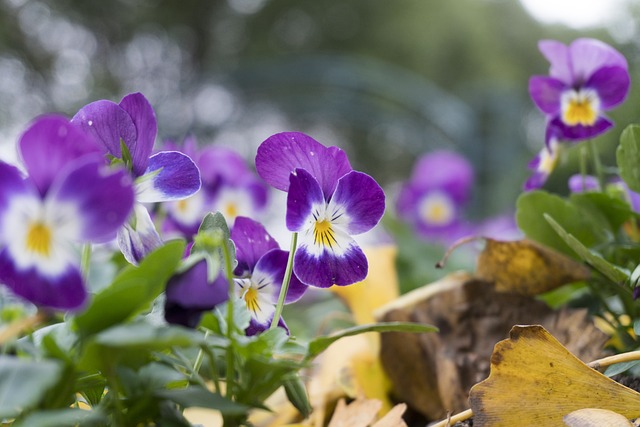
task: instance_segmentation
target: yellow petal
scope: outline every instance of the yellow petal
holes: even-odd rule
[[[475,385],[470,391],[469,402],[474,414],[474,426],[509,427],[516,425],[520,427],[564,426],[563,417],[578,409],[591,408],[606,409],[620,414],[629,419],[640,417],[640,394],[618,383],[590,368],[573,355],[541,326],[513,326],[509,338],[496,344],[491,360],[491,372],[489,378]]]

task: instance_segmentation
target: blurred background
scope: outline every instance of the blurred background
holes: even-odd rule
[[[527,87],[530,75],[548,73],[548,64],[537,49],[537,40],[547,38],[569,42],[578,37],[596,37],[618,48],[629,60],[633,85],[626,103],[609,115],[621,126],[601,137],[604,163],[613,164],[615,145],[623,126],[638,119],[639,20],[640,6],[629,0],[407,0],[385,1],[351,0],[129,0],[95,1],[77,0],[0,0],[0,158],[12,159],[16,138],[32,118],[49,111],[71,115],[88,102],[105,98],[117,102],[128,92],[140,91],[150,100],[158,115],[159,138],[181,139],[192,132],[202,144],[231,145],[252,161],[257,146],[272,133],[299,129],[327,145],[338,145],[347,151],[355,168],[373,175],[384,187],[392,189],[407,178],[418,155],[434,149],[452,149],[467,156],[476,170],[476,182],[469,217],[485,218],[512,210],[528,173],[526,163],[542,148],[544,120],[529,98]],[[555,172],[547,186],[566,194],[566,179],[575,169]]]

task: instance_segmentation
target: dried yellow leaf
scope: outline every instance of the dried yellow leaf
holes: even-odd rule
[[[564,417],[564,423],[570,427],[633,427],[633,424],[623,416],[612,411],[594,408],[587,408],[574,411]]]
[[[504,292],[514,292],[524,295],[533,296],[549,291],[565,284],[589,279],[590,271],[585,265],[551,249],[529,240],[525,239],[517,241],[499,241],[486,238],[486,246],[479,256],[477,261],[476,278],[495,283],[496,290]]]
[[[358,399],[348,405],[345,403],[344,399],[340,399],[328,427],[368,427],[374,420],[382,405],[380,401],[372,399]]]
[[[491,371],[489,378],[475,385],[470,391],[469,402],[474,414],[474,426],[511,427],[565,426],[563,417],[578,409],[591,408],[606,409],[620,414],[629,419],[640,417],[640,394],[619,384],[587,366],[572,354],[541,326],[513,326],[509,338],[496,344],[491,360]]]

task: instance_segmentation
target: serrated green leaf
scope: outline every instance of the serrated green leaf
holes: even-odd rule
[[[37,405],[51,387],[57,384],[64,370],[62,364],[47,360],[38,361],[26,360],[3,355],[0,359],[0,418],[12,418],[18,415],[24,410]]]
[[[620,143],[617,149],[616,154],[617,162],[621,177],[630,189],[636,192],[640,192],[640,125],[631,124],[622,133],[620,139]]]
[[[598,254],[589,249],[571,234],[566,231],[554,218],[544,213],[544,218],[558,235],[578,256],[589,264],[594,268],[614,282],[619,283],[623,283],[628,279],[628,275],[618,267],[608,262]]]
[[[130,266],[117,276],[112,284],[94,296],[86,310],[75,318],[75,323],[81,335],[87,336],[96,333],[130,318],[148,308],[152,302],[164,289],[166,283],[174,272],[183,255],[186,242],[179,240],[167,243],[150,254],[142,261],[138,267]]]
[[[98,423],[105,426],[108,421],[107,417],[102,413],[96,410],[85,410],[70,408],[57,410],[39,411],[31,414],[14,425],[14,427],[59,427],[94,426]]]
[[[193,385],[189,387],[181,389],[172,389],[158,390],[153,394],[157,397],[172,401],[183,407],[197,407],[217,410],[224,414],[235,415],[241,415],[246,413],[251,407],[230,400],[217,393],[216,394],[198,386]]]
[[[421,333],[436,332],[439,330],[435,326],[423,324],[407,322],[388,322],[356,326],[342,330],[327,336],[323,336],[315,338],[309,343],[306,358],[308,360],[315,358],[334,342],[344,337],[356,335],[368,332],[400,332]]]
[[[573,257],[577,255],[572,249],[558,234],[544,218],[545,213],[549,215],[569,233],[589,248],[605,242],[611,237],[611,233],[607,231],[610,225],[602,215],[595,217],[589,212],[556,195],[550,194],[544,191],[532,191],[521,195],[518,199],[516,205],[516,219],[519,227],[525,234],[529,238]]]

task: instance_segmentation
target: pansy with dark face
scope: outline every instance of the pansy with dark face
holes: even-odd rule
[[[307,135],[296,132],[286,132],[271,136],[259,146],[256,158],[256,168],[260,176],[273,187],[287,192],[286,226],[291,231],[299,234],[299,243],[294,260],[294,272],[303,283],[319,287],[342,286],[359,282],[366,277],[368,269],[367,259],[359,246],[351,236],[369,231],[379,222],[385,210],[385,198],[383,190],[372,177],[361,172],[353,171],[345,153],[337,147],[326,147]]]
[[[250,324],[246,331],[247,335],[254,335],[269,328],[275,313],[275,309],[285,274],[289,252],[280,249],[276,241],[271,237],[260,223],[245,217],[237,217],[231,232],[231,238],[235,245],[238,264],[235,270],[238,297],[242,299],[251,315]],[[289,304],[300,299],[307,288],[294,274],[291,278],[284,303]],[[280,318],[278,325],[289,331],[282,318]]]
[[[93,138],[61,116],[44,116],[34,121],[22,136],[19,143],[19,151],[28,176],[24,178],[18,169],[0,161],[0,282],[6,285],[16,294],[39,306],[67,310],[76,310],[82,308],[87,296],[81,271],[78,244],[92,242],[105,242],[111,240],[130,214],[134,203],[134,192],[131,179],[123,168],[112,169],[105,164],[100,148]]]
[[[531,97],[538,108],[548,116],[548,128],[557,128],[561,140],[578,141],[594,137],[608,130],[613,124],[603,113],[620,104],[626,97],[630,84],[627,62],[624,56],[607,44],[594,39],[580,38],[568,45],[552,40],[539,41],[539,49],[550,63],[549,76],[535,76],[530,79],[529,90]]]
[[[121,251],[129,262],[136,264],[153,249],[159,247],[162,243],[146,208],[140,204],[184,199],[196,193],[201,185],[199,171],[193,161],[185,154],[175,151],[164,151],[152,155],[153,148],[157,132],[157,124],[154,111],[147,99],[141,93],[134,93],[124,97],[119,104],[106,100],[95,101],[81,108],[72,120],[100,143],[105,153],[123,163],[135,180],[137,202],[132,217],[118,232],[118,241]]]

